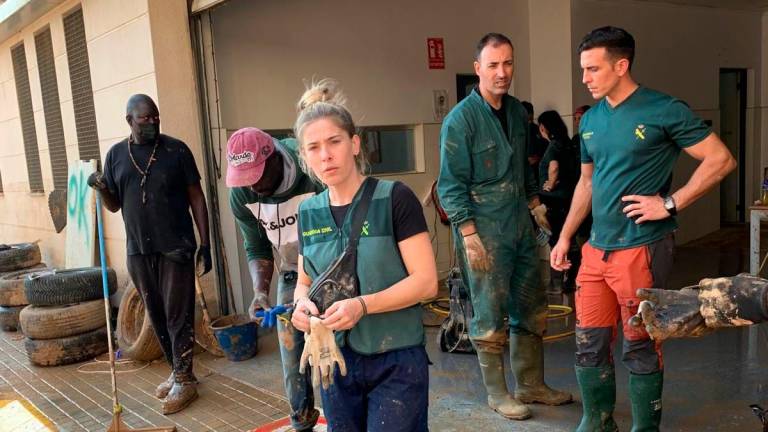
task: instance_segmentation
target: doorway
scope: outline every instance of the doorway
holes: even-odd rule
[[[737,168],[726,177],[720,184],[720,215],[721,223],[745,223],[745,196],[745,165],[746,143],[745,131],[746,127],[747,69],[721,68],[719,77],[720,136],[738,163]]]

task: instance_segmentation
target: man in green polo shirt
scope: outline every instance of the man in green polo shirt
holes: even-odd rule
[[[587,34],[578,48],[585,85],[598,103],[583,115],[580,125],[582,169],[569,214],[558,242],[552,250],[551,264],[557,271],[570,268],[567,255],[571,239],[591,209],[593,224],[589,241],[582,249],[582,262],[576,282],[577,342],[576,371],[583,402],[583,416],[577,432],[617,430],[612,415],[616,399],[612,346],[618,318],[624,323],[638,312],[637,289],[649,287],[664,288],[671,267],[677,211],[686,208],[712,188],[735,167],[735,162],[724,144],[684,102],[637,84],[630,74],[635,45],[633,37],[623,29],[603,26]],[[623,362],[630,372],[629,388],[633,419],[633,431],[658,431],[660,422],[663,370],[661,346],[649,337],[644,328],[623,324]],[[675,191],[670,190],[673,168],[681,149],[701,162],[685,186]]]

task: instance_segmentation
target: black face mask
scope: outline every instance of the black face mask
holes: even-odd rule
[[[140,124],[139,126],[141,138],[142,143],[153,143],[159,134],[159,124],[155,123],[154,124],[150,123]]]

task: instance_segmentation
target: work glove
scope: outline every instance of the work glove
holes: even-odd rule
[[[629,324],[635,327],[644,326],[651,338],[657,341],[662,341],[669,338],[677,338],[702,335],[707,331],[704,319],[700,313],[699,290],[691,288],[684,288],[680,290],[646,289],[638,289],[637,296],[642,300],[638,308],[638,313],[629,320]]]
[[[260,321],[260,327],[267,329],[275,326],[280,315],[282,315],[288,312],[292,311],[292,309],[283,305],[278,305],[273,308],[261,309],[255,312],[254,317],[255,320]]]
[[[547,208],[545,204],[541,204],[530,210],[531,215],[532,215],[537,226],[542,229],[547,236],[551,236],[552,234],[551,226],[546,216]]]
[[[87,182],[88,186],[96,190],[101,191],[106,189],[107,187],[103,179],[103,174],[99,171],[95,171],[88,177]]]
[[[465,251],[467,260],[472,270],[486,272],[490,271],[491,265],[490,258],[478,234],[476,232],[463,238]]]
[[[269,301],[269,294],[259,289],[254,288],[254,297],[249,307],[249,314],[252,320],[257,318],[257,313],[263,310],[268,310],[272,307]]]
[[[304,374],[307,363],[311,364],[313,386],[316,386],[322,382],[323,389],[327,389],[333,382],[333,377],[336,363],[342,376],[347,375],[346,365],[343,356],[337,346],[335,341],[334,332],[323,326],[320,318],[312,316],[310,319],[310,332],[305,334],[305,342],[304,349],[301,356],[299,372]]]
[[[197,251],[196,256],[196,271],[198,276],[203,276],[211,270],[212,266],[212,261],[210,249],[210,245],[200,245]]]
[[[639,313],[630,319],[630,324],[644,326],[654,340],[663,340],[669,338],[701,336],[718,328],[750,325],[765,321],[768,316],[765,306],[768,281],[745,273],[732,277],[701,280],[695,289],[685,288],[679,291],[669,291],[657,289],[639,289],[637,295],[643,300],[639,306]]]

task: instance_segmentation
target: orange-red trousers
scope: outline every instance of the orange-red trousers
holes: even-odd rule
[[[653,341],[643,327],[634,327],[627,324],[628,319],[637,313],[639,302],[636,292],[639,288],[665,288],[672,262],[674,239],[671,234],[662,239],[647,245],[622,250],[604,251],[593,247],[588,243],[582,247],[582,262],[576,281],[577,288],[575,294],[576,318],[577,366],[588,367],[604,366],[613,363],[612,348],[620,321],[623,331],[622,361],[631,372],[638,374],[649,374],[663,369],[661,346]]]

